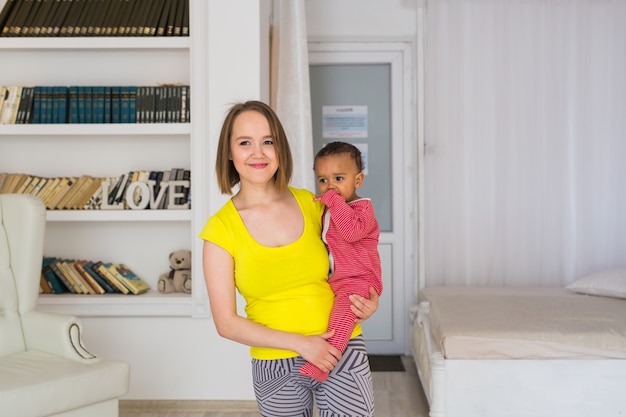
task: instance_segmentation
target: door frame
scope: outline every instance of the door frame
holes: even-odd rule
[[[391,246],[391,265],[383,266],[383,272],[391,271],[392,277],[391,299],[392,303],[391,314],[392,340],[367,340],[367,321],[364,325],[368,352],[375,354],[410,354],[410,308],[416,301],[419,275],[418,228],[419,217],[418,212],[418,141],[416,125],[415,90],[415,79],[413,59],[413,45],[409,42],[383,42],[357,41],[351,42],[313,41],[308,43],[309,53],[309,65],[338,64],[389,64],[391,69],[391,92],[392,110],[391,115],[392,137],[391,167],[393,204],[392,209],[392,232],[381,232],[379,244]]]

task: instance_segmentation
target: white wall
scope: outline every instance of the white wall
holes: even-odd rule
[[[414,40],[416,35],[416,12],[418,5],[424,4],[424,0],[305,0],[307,19],[307,29],[310,40],[330,39],[353,40]]]

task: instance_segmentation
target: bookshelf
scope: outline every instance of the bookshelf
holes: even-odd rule
[[[138,124],[92,124],[0,125],[0,165],[3,172],[20,172],[41,176],[111,176],[134,170],[166,170],[176,167],[192,170],[192,202],[196,191],[203,189],[212,178],[202,174],[207,172],[207,158],[197,155],[207,146],[202,143],[206,136],[205,103],[207,84],[203,79],[206,65],[206,34],[205,23],[208,5],[202,0],[190,0],[190,37],[106,37],[0,38],[1,85],[156,85],[166,83],[177,83],[190,86],[192,123]],[[189,210],[141,210],[47,211],[45,254],[51,256],[125,263],[152,287],[150,292],[137,296],[116,294],[94,295],[53,294],[40,296],[39,306],[44,310],[87,317],[180,317],[207,316],[206,297],[202,280],[200,245],[197,241],[198,224],[205,216],[193,210],[202,210],[202,192],[198,192],[198,202]],[[156,287],[159,275],[169,270],[168,253],[178,249],[192,249],[194,288],[192,294],[160,294]]]

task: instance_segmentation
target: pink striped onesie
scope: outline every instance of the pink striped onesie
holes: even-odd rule
[[[334,329],[336,333],[327,341],[342,352],[345,350],[355,325],[357,317],[350,309],[351,303],[348,297],[352,294],[358,294],[369,299],[369,288],[373,287],[380,296],[382,292],[381,264],[378,249],[378,244],[380,231],[370,199],[362,198],[347,203],[339,193],[329,190],[322,197],[321,201],[326,207],[323,217],[323,225],[322,238],[328,247],[330,259],[329,283],[335,294],[334,304],[330,315],[328,330]],[[300,370],[301,374],[309,375],[319,381],[325,381],[329,375],[310,363],[306,363]]]

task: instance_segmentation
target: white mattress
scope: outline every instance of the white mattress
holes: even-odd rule
[[[606,297],[580,295],[561,288],[444,287],[422,288],[419,302],[429,302],[428,318],[433,338],[446,359],[547,359],[570,358],[626,358],[626,300]]]

